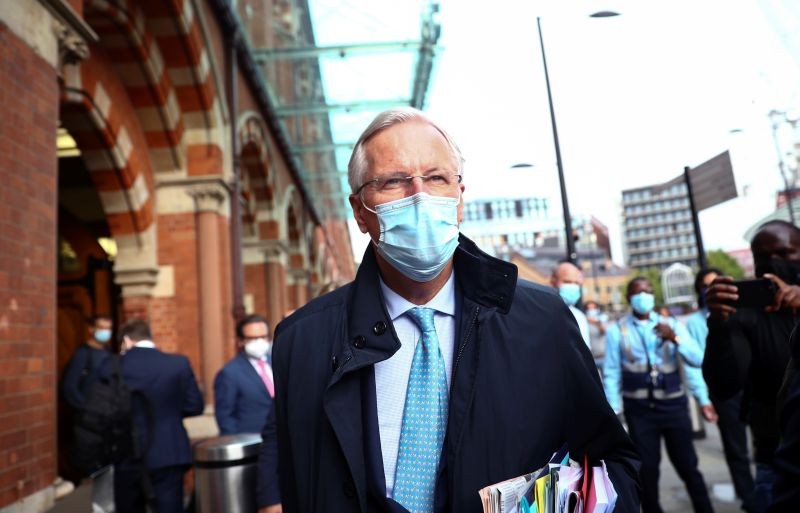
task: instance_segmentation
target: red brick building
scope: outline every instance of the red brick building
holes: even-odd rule
[[[160,348],[187,354],[211,405],[210,383],[219,367],[233,355],[233,320],[247,310],[265,314],[274,326],[286,312],[303,304],[325,283],[349,281],[355,272],[345,220],[334,212],[343,199],[340,181],[317,180],[313,186],[302,178],[301,167],[311,168],[321,156],[293,154],[287,134],[305,144],[329,144],[317,113],[279,120],[247,45],[288,46],[304,27],[284,0],[233,3],[226,0],[14,0],[0,8],[0,511],[44,511],[53,501],[53,483],[60,470],[57,385],[66,362],[86,335],[88,316],[110,312],[117,322],[139,316],[151,321]],[[308,94],[296,81],[304,74],[290,61],[273,66],[276,90],[283,98]],[[241,19],[262,21],[243,38]],[[247,15],[235,12],[231,4],[248,9]]]

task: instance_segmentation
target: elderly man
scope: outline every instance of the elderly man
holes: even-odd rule
[[[558,292],[561,297],[567,305],[574,316],[580,330],[581,335],[586,345],[591,349],[591,340],[589,323],[585,314],[579,309],[576,306],[581,299],[582,287],[584,279],[582,271],[575,265],[570,262],[561,262],[554,269],[551,276],[551,284]]]
[[[638,511],[636,452],[605,400],[596,370],[569,310],[553,291],[518,279],[516,267],[482,253],[473,242],[458,234],[463,211],[462,156],[449,135],[420,111],[408,108],[382,112],[366,129],[355,146],[349,167],[350,201],[358,227],[372,239],[353,282],[307,304],[277,327],[273,361],[276,389],[274,421],[265,427],[264,462],[277,461],[269,456],[277,447],[279,467],[262,469],[262,506],[282,499],[285,512],[482,512],[479,488],[540,468],[564,442],[574,459],[604,460],[619,497],[616,512]],[[271,476],[280,475],[280,499]]]

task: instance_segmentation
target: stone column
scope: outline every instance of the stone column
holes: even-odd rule
[[[222,280],[222,267],[219,227],[219,211],[226,197],[225,191],[221,186],[205,185],[193,188],[189,192],[194,199],[197,216],[196,232],[198,271],[198,287],[200,310],[200,340],[202,363],[202,377],[205,393],[206,404],[213,404],[213,382],[215,375],[224,363],[224,342],[226,338],[223,331]]]
[[[274,329],[277,324],[283,317],[289,308],[286,296],[285,282],[286,278],[286,255],[285,248],[276,241],[264,250],[267,282],[266,284],[268,308],[267,314],[271,329]]]

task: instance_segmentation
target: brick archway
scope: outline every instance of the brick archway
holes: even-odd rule
[[[95,55],[79,67],[68,68],[61,91],[61,121],[75,139],[80,149],[85,166],[90,172],[92,180],[99,193],[111,234],[124,245],[126,241],[140,247],[144,242],[140,236],[153,224],[153,170],[145,148],[144,136],[134,117],[130,115],[131,107],[115,75],[103,72],[107,65],[100,56]]]
[[[243,185],[243,193],[246,207],[243,213],[243,222],[248,236],[255,236],[262,240],[277,240],[278,236],[277,223],[275,219],[274,183],[275,177],[272,170],[267,142],[265,125],[261,117],[252,111],[247,111],[241,116],[237,125],[237,132],[239,139],[241,169]],[[259,223],[264,223],[270,226],[259,229]]]

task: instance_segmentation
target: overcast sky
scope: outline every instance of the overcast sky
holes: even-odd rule
[[[559,2],[442,0],[442,49],[435,67],[426,110],[453,134],[467,158],[465,200],[489,189],[516,195],[520,188],[518,179],[503,176],[512,163],[530,162],[536,166],[527,170],[534,178],[521,184],[534,196],[551,197],[555,215],[560,215],[554,151],[536,24],[536,16],[541,16],[571,212],[594,216],[610,227],[614,257],[621,264],[620,190],[665,181],[729,148],[741,197],[701,213],[701,225],[707,249],[746,247],[743,232],[753,223],[773,210],[776,190],[782,186],[767,112],[773,109],[798,111],[800,73],[797,66],[756,0],[584,1]],[[617,18],[594,19],[587,16],[606,7],[621,12]],[[389,19],[397,18],[397,2],[386,2],[383,7]],[[790,149],[791,135],[787,127],[781,134],[784,152]],[[353,236],[358,259],[366,239]]]

